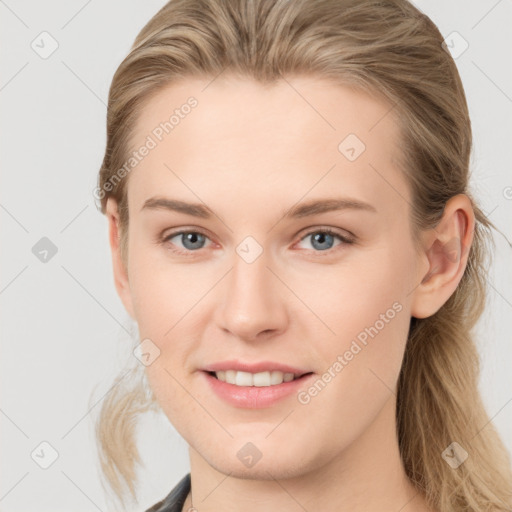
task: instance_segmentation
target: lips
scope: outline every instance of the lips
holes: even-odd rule
[[[220,380],[212,375],[213,372],[201,371],[200,376],[201,380],[208,386],[211,391],[225,403],[237,408],[252,409],[261,409],[277,405],[282,401],[290,398],[315,378],[315,374],[311,372],[303,374],[301,377],[285,382],[278,384],[265,386],[248,385],[244,382],[239,385],[233,384]]]
[[[264,372],[279,371],[283,373],[292,373],[297,378],[308,373],[312,373],[310,369],[297,367],[272,361],[263,361],[255,363],[248,363],[237,360],[229,360],[215,363],[205,366],[202,370],[206,372],[212,372],[233,370],[241,372],[246,372],[254,374]]]

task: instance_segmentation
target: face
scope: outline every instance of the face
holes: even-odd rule
[[[208,464],[228,475],[252,478],[299,475],[330,462],[363,436],[385,408],[394,408],[394,395],[411,317],[411,292],[418,284],[422,273],[411,237],[410,212],[411,193],[398,165],[400,140],[397,125],[383,100],[322,80],[304,76],[264,86],[247,79],[220,76],[212,82],[188,79],[160,91],[145,107],[134,132],[133,149],[152,146],[128,176],[129,233],[126,293],[121,296],[127,309],[139,325],[140,339],[151,347],[147,375],[158,402],[174,427]],[[171,130],[165,123],[178,108]],[[183,107],[192,95],[196,101],[190,108]],[[215,377],[207,371],[220,370]]]

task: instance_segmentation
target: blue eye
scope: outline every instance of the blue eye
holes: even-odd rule
[[[336,238],[341,242],[336,245],[350,244],[354,241],[340,234],[333,230],[326,228],[323,229],[317,229],[306,234],[301,240],[301,241],[305,240],[309,238],[312,240],[311,244],[315,249],[319,249],[314,252],[323,252],[328,251],[333,248],[333,243]]]
[[[205,240],[207,239],[206,235],[196,231],[184,231],[175,233],[168,236],[162,241],[169,242],[174,238],[179,237],[179,239],[186,250],[195,252],[198,248],[199,249],[203,248]],[[179,250],[176,252],[187,252]],[[176,244],[171,242],[174,246]]]
[[[186,255],[204,248],[207,240],[209,240],[208,236],[198,231],[181,231],[170,234],[162,239],[163,244],[169,243],[173,246],[172,250],[177,253]],[[314,229],[300,239],[300,243],[310,237],[312,241],[311,243],[314,252],[330,252],[335,246],[351,244],[355,241],[329,228]],[[177,247],[177,242],[170,242],[176,238],[183,247]],[[339,240],[338,244],[334,245],[335,239]]]

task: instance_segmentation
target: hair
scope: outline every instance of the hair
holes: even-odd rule
[[[109,91],[106,148],[98,179],[102,213],[106,212],[107,198],[114,198],[119,208],[120,247],[123,260],[127,264],[128,210],[126,189],[128,177],[107,186],[128,157],[133,129],[143,108],[158,91],[183,78],[214,78],[226,72],[267,84],[296,74],[324,78],[386,99],[400,129],[401,167],[411,191],[411,223],[415,240],[421,230],[436,228],[449,198],[464,193],[471,199],[476,221],[466,268],[456,291],[436,313],[425,319],[412,318],[397,388],[397,436],[404,469],[411,482],[435,510],[444,512],[465,511],[510,511],[512,503],[512,475],[509,456],[483,405],[478,388],[480,365],[473,330],[485,307],[493,225],[474,201],[469,189],[472,131],[464,90],[453,58],[443,46],[443,37],[433,21],[406,0],[171,0],[140,31],[130,51],[116,71]],[[126,387],[119,376],[103,402],[96,429],[101,469],[109,485],[122,503],[127,490],[136,498],[135,466],[141,461],[134,437],[138,415],[157,406],[144,378],[132,380]],[[442,452],[455,441],[470,455],[457,469],[453,468],[443,459]]]

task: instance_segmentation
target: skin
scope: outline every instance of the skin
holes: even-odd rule
[[[398,165],[400,141],[397,123],[384,100],[315,77],[294,77],[267,87],[247,79],[222,76],[214,80],[187,79],[163,89],[149,101],[135,127],[133,143],[138,148],[155,128],[192,95],[199,103],[128,175],[129,237],[127,266],[120,260],[117,204],[109,198],[107,209],[116,289],[128,313],[138,322],[141,340],[149,337],[161,353],[146,369],[149,382],[164,413],[189,445],[192,490],[182,510],[193,506],[200,512],[282,510],[366,511],[399,510],[403,512],[431,510],[404,474],[395,433],[396,388],[411,316],[423,318],[434,314],[454,292],[464,271],[475,225],[470,200],[463,194],[449,200],[437,229],[422,232],[420,248],[413,246],[410,219],[411,194]],[[199,369],[210,363],[235,358],[250,362],[273,360],[309,370],[321,376],[350,346],[359,333],[376,322],[396,302],[402,309],[308,404],[299,403],[296,394],[264,409],[240,409],[224,402],[208,388]],[[351,209],[327,212],[296,219],[283,219],[284,212],[298,203],[333,197],[353,198],[372,205],[376,212]],[[141,209],[147,199],[156,196],[206,204],[215,214],[209,220],[172,211]],[[339,143],[352,132],[367,148],[353,163],[337,150]],[[249,235],[263,248],[263,253],[249,265],[235,249]],[[263,457],[249,469],[236,456],[247,442],[253,442]],[[207,238],[191,247],[180,235],[160,243],[161,239],[180,229],[205,233]],[[313,236],[327,226],[343,236],[354,235],[352,244],[330,237],[318,246]]]

